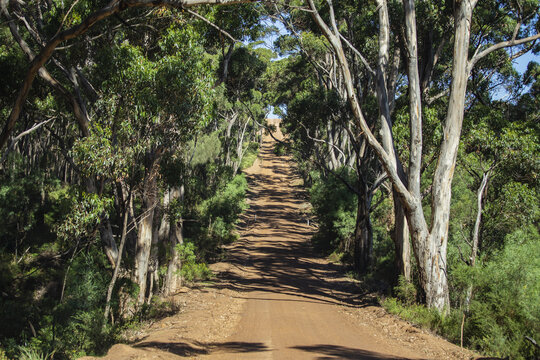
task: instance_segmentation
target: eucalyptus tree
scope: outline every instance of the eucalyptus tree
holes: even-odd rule
[[[383,135],[380,140],[376,138],[366,120],[365,113],[359,100],[351,72],[350,59],[346,55],[346,49],[353,46],[342,31],[346,27],[341,19],[337,18],[333,3],[328,1],[324,16],[320,12],[321,5],[308,0],[308,8],[314,20],[335,50],[345,81],[347,94],[355,119],[363,134],[381,162],[406,212],[411,234],[414,253],[417,261],[421,286],[425,293],[428,306],[443,310],[449,308],[449,299],[446,261],[452,178],[454,172],[464,113],[468,80],[474,67],[489,55],[498,52],[499,56],[509,56],[503,49],[518,47],[522,49],[526,44],[537,40],[540,36],[535,30],[538,8],[535,2],[526,1],[516,3],[463,1],[454,4],[453,13],[450,18],[454,26],[454,33],[449,42],[453,47],[453,51],[447,54],[451,63],[451,72],[445,77],[449,80],[440,97],[448,96],[442,139],[438,153],[438,159],[432,181],[431,222],[426,219],[422,203],[421,182],[422,158],[422,115],[427,104],[422,97],[418,59],[420,37],[417,33],[416,14],[416,3],[411,0],[403,1],[403,20],[398,19],[395,28],[404,31],[405,56],[407,64],[410,128],[408,178],[404,178],[397,163],[392,138]],[[380,32],[390,33],[391,27],[387,14],[388,4],[382,0],[377,3]],[[385,99],[385,86],[376,86],[379,98],[386,101],[379,101],[380,114],[385,115],[390,98]],[[384,68],[389,57],[387,52],[380,51],[377,64],[379,69]],[[388,48],[385,34],[380,34],[379,49]],[[499,16],[492,18],[486,19],[488,11],[495,11]],[[356,55],[362,56],[361,52],[355,48]],[[482,27],[487,20],[490,26]],[[386,135],[392,134],[387,130]]]

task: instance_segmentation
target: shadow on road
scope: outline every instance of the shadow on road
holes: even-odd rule
[[[386,359],[391,360],[404,360],[408,358],[391,356],[369,351],[341,346],[318,344],[320,345],[306,346],[295,346],[291,348],[317,354],[324,355],[315,358],[318,359],[344,359],[367,360],[375,360],[377,359],[382,360]]]
[[[209,354],[214,352],[237,353],[261,352],[270,350],[266,345],[257,342],[253,343],[245,342],[225,342],[217,343],[187,342],[180,341],[176,342],[165,342],[151,341],[149,342],[144,342],[134,345],[135,348],[151,348],[169,352],[179,356],[192,356]]]
[[[248,174],[250,206],[239,225],[239,230],[243,237],[239,244],[233,245],[226,260],[234,269],[219,275],[220,281],[215,287],[230,289],[241,292],[251,292],[256,291],[297,296],[299,301],[307,301],[341,305],[353,307],[372,305],[373,301],[352,281],[343,276],[342,268],[337,265],[328,263],[314,254],[309,242],[314,230],[307,225],[307,216],[302,210],[301,204],[306,203],[306,195],[301,186],[295,185],[298,181],[286,159],[276,157],[272,152],[272,147],[267,145],[261,149],[262,171]]]

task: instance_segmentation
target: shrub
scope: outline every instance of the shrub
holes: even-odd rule
[[[189,242],[184,242],[183,244],[179,244],[176,246],[182,265],[180,270],[180,274],[185,281],[191,282],[197,280],[207,280],[213,277],[212,273],[205,263],[198,263],[197,258],[195,254],[195,247],[193,243]]]
[[[35,349],[27,347],[21,347],[23,346],[19,347],[20,352],[19,357],[20,360],[46,360],[53,359],[53,353],[48,354],[44,354],[41,352]],[[0,354],[0,359],[2,359],[1,355]]]
[[[496,356],[510,356],[514,358],[532,358],[537,355],[533,346],[526,340],[525,335],[537,339],[540,330],[540,281],[540,237],[535,229],[528,233],[528,238],[520,237],[526,233],[520,230],[507,236],[505,240],[506,246],[489,261],[484,264],[478,271],[478,277],[474,285],[475,295],[470,308],[470,313],[466,331],[469,343],[476,348]]]
[[[247,188],[247,181],[244,175],[236,175],[233,180],[217,191],[215,195],[205,200],[197,207],[196,213],[192,215],[198,218],[198,222],[187,228],[186,237],[191,239],[196,246],[199,258],[206,261],[215,259],[219,252],[221,245],[228,244],[236,240],[235,225],[238,222],[239,216],[247,207],[245,199]]]
[[[409,305],[413,304],[416,301],[417,291],[413,283],[410,282],[401,275],[400,274],[398,281],[398,285],[394,289],[396,295],[404,304]]]
[[[275,147],[274,145],[273,153],[278,156],[282,156],[287,154],[287,148],[285,144],[280,142],[276,142]]]
[[[251,167],[257,158],[259,153],[259,143],[257,142],[251,142],[247,145],[247,149],[242,159],[240,167],[241,170]]]
[[[350,253],[352,251],[351,240],[355,230],[357,199],[356,195],[352,195],[349,189],[340,180],[333,176],[323,178],[319,173],[313,173],[314,182],[310,190],[310,200],[313,206],[313,211],[316,216],[319,223],[319,228],[312,241],[317,250],[327,254],[337,250]],[[354,175],[344,169],[342,176],[348,178],[351,183],[354,183]]]

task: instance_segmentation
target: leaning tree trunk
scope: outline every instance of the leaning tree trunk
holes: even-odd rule
[[[111,307],[111,303],[112,295],[119,273],[121,267],[122,255],[126,240],[127,229],[129,216],[129,210],[128,205],[131,199],[131,190],[128,197],[128,198],[124,200],[123,219],[123,223],[121,236],[120,247],[119,245],[118,255],[114,269],[112,278],[111,279],[107,291],[105,307],[103,327],[106,326]]]
[[[480,186],[477,191],[477,213],[474,227],[473,232],[472,241],[472,245],[470,259],[470,266],[475,267],[479,247],[480,233],[480,229],[482,217],[483,207],[483,199],[489,178],[491,173],[491,169],[486,172],[484,172]],[[465,308],[467,312],[469,310],[470,302],[472,301],[473,287],[472,283],[467,289],[465,301]]]

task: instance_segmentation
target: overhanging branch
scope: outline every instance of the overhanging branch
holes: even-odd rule
[[[41,51],[31,62],[14,104],[11,112],[0,135],[0,149],[5,146],[14,127],[21,114],[24,104],[31,88],[34,80],[38,72],[50,58],[58,46],[63,42],[77,37],[83,34],[97,23],[113,15],[121,12],[129,8],[142,7],[167,7],[181,9],[194,6],[208,4],[233,4],[253,2],[257,0],[148,0],[112,0],[107,5],[91,14],[79,24],[66,30],[59,32],[50,40],[45,45]],[[8,0],[1,0],[0,5],[4,13],[8,5]]]

